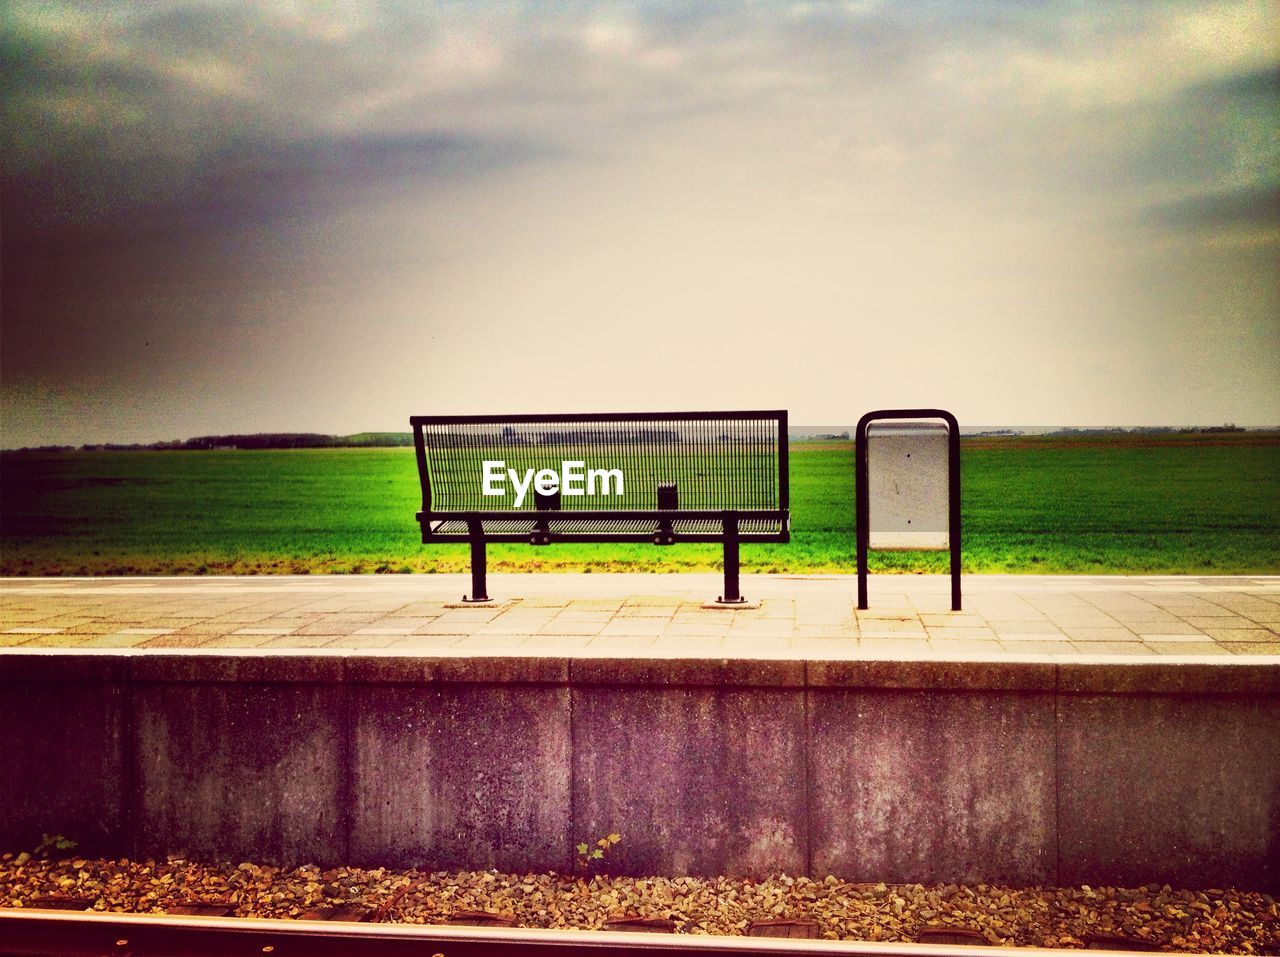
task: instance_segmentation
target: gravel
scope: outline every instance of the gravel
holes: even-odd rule
[[[679,933],[743,935],[752,920],[795,919],[815,921],[822,937],[879,941],[913,941],[924,927],[952,927],[977,931],[992,944],[1082,948],[1090,936],[1116,935],[1177,951],[1280,954],[1280,905],[1268,894],[1229,889],[1187,890],[1154,885],[1143,887],[1018,888],[991,884],[894,885],[778,875],[765,880],[679,877],[625,878],[599,875],[507,874],[490,871],[441,872],[308,866],[284,868],[249,863],[201,864],[173,858],[164,862],[70,858],[51,861],[11,853],[0,856],[0,907],[36,907],[64,902],[103,911],[156,912],[194,903],[225,903],[237,917],[295,918],[314,908],[359,905],[371,919],[411,923],[441,923],[462,912],[488,911],[509,918],[521,926],[598,929],[617,916],[670,919]]]

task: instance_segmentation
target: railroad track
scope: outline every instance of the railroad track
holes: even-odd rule
[[[1026,948],[659,934],[610,931],[583,931],[431,925],[337,923],[320,921],[45,911],[0,908],[0,955],[109,955],[113,957],[170,957],[174,955],[246,957],[330,957],[471,957],[475,955],[560,954],[584,957],[651,957],[656,954],[685,955],[853,955],[876,957],[1080,957],[1079,951]],[[1121,954],[1125,951],[1093,951],[1094,955]]]

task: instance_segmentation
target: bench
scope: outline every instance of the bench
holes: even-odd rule
[[[685,542],[720,542],[724,549],[724,591],[717,603],[743,604],[739,583],[739,542],[789,542],[788,436],[786,411],[709,412],[476,416],[411,416],[422,496],[418,518],[424,543],[465,541],[470,543],[472,588],[464,602],[487,602],[486,542],[519,542],[540,546],[561,542],[619,543],[646,542],[661,546]]]

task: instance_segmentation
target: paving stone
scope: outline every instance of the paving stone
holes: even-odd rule
[[[560,612],[553,620],[557,621],[587,623],[603,623],[609,621],[614,614],[609,611],[579,611],[571,608]]]
[[[833,640],[855,640],[860,636],[860,631],[856,625],[810,625],[796,624],[794,631],[794,637],[798,639]]]
[[[669,619],[676,614],[677,609],[673,606],[668,607],[644,606],[632,608],[633,607],[624,607],[614,614],[614,621],[627,620]]]
[[[468,629],[465,624],[454,620],[447,621],[440,619],[415,628],[413,635],[451,635],[459,637],[471,633],[472,629]]]
[[[190,635],[207,635],[216,636],[230,634],[244,627],[239,623],[231,623],[212,620],[193,621],[179,629],[175,630],[172,634],[179,635],[183,634]]]
[[[1127,629],[1116,627],[1101,628],[1073,626],[1065,623],[1062,627],[1063,632],[1071,641],[1090,642],[1110,642],[1136,640],[1137,636]]]
[[[651,637],[655,638],[663,633],[664,629],[662,623],[649,619],[634,619],[626,621],[615,620],[606,625],[600,632],[602,637]]]
[[[399,649],[434,649],[456,647],[463,639],[462,635],[452,635],[414,634],[394,640],[388,647]]]
[[[323,647],[328,648],[359,649],[376,648],[386,648],[392,645],[398,636],[392,635],[366,635],[355,634],[336,638]]]
[[[596,636],[602,633],[607,623],[601,622],[562,622],[557,620],[535,629],[537,633],[543,635],[584,636]]]
[[[987,625],[998,633],[1029,634],[1061,634],[1060,630],[1050,622],[1046,617],[1036,618],[1016,619],[994,618],[987,619]]]
[[[139,647],[149,640],[147,635],[131,633],[112,634],[95,636],[92,643],[94,648],[116,648]]]
[[[1073,642],[1075,646],[1083,649],[1085,654],[1094,655],[1118,655],[1122,656],[1133,655],[1150,655],[1155,654],[1151,647],[1138,640],[1131,641],[1101,641]]]
[[[41,634],[22,636],[29,639],[22,643],[24,647],[74,647],[97,641],[100,636],[88,636],[65,633],[56,633],[54,634]]]
[[[665,628],[663,634],[667,636],[718,636],[723,637],[728,635],[730,631],[730,625],[726,622],[716,622],[706,625],[674,623]]]
[[[437,602],[417,602],[404,605],[390,614],[396,617],[434,617],[444,612],[444,601]]]
[[[1204,634],[1200,629],[1180,619],[1174,619],[1170,621],[1138,622],[1128,628],[1138,633],[1183,634],[1198,636]]]
[[[835,639],[820,639],[798,638],[791,641],[790,650],[795,657],[806,661],[840,659],[857,659],[861,653],[859,640],[855,638]]]
[[[313,635],[303,634],[288,634],[271,638],[258,647],[267,648],[298,648],[327,647],[330,642]],[[336,636],[329,641],[337,640],[340,636]]]
[[[657,634],[644,635],[630,634],[611,634],[589,638],[585,647],[593,652],[606,652],[619,653],[631,648],[649,647],[654,645],[658,638]]]
[[[994,631],[986,627],[931,627],[927,629],[930,640],[943,642],[965,640],[969,641],[978,640],[995,640],[996,636]]]
[[[518,648],[522,650],[540,654],[555,655],[570,655],[587,648],[589,643],[594,639],[588,636],[537,635],[525,638]]]
[[[987,628],[989,623],[986,618],[982,616],[963,612],[950,612],[943,614],[922,612],[918,617],[927,628],[972,628],[976,627]]]
[[[1157,655],[1228,655],[1232,653],[1229,649],[1213,641],[1194,641],[1190,642],[1153,642],[1148,645]]]
[[[653,652],[667,657],[710,656],[720,656],[726,654],[726,642],[724,638],[704,637],[664,637],[656,640],[651,647]]]
[[[1003,650],[1003,646],[993,638],[986,640],[976,639],[947,639],[930,642],[930,649],[939,656],[979,656],[984,658],[993,655],[1000,655]]]
[[[1273,642],[1280,639],[1276,634],[1267,629],[1247,628],[1242,629],[1210,628],[1204,628],[1205,634],[1218,641],[1227,642]]]
[[[1004,645],[1005,651],[1017,654],[1056,655],[1077,655],[1083,653],[1080,646],[1064,640],[1043,639],[1045,640],[1022,640]]]
[[[118,632],[121,626],[117,621],[98,620],[91,623],[72,626],[62,630],[71,633],[83,635],[113,634]],[[176,631],[183,629],[172,629]],[[192,623],[189,619],[188,624]]]
[[[88,625],[92,625],[98,623],[98,618],[94,617],[60,616],[42,618],[32,623],[40,627],[58,629],[62,630],[79,628]]]
[[[891,656],[902,653],[907,653],[919,656],[928,656],[932,654],[928,641],[923,639],[914,639],[898,637],[881,637],[869,636],[864,633],[859,640],[859,648],[865,657],[881,656]]]
[[[1234,654],[1247,655],[1280,654],[1280,640],[1270,642],[1219,642],[1221,646],[1226,648]]]
[[[270,640],[271,636],[259,635],[246,635],[230,634],[225,636],[213,637],[202,643],[199,647],[206,648],[254,648],[262,646]]]
[[[794,629],[790,622],[770,619],[754,621],[742,621],[734,624],[731,628],[729,634],[729,638],[744,637],[762,637],[785,638],[793,637]]]

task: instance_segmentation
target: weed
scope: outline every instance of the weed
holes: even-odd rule
[[[583,869],[588,868],[593,861],[603,860],[606,852],[621,841],[621,835],[617,833],[612,833],[592,843],[579,843],[576,847],[579,866]]]
[[[34,856],[38,858],[53,859],[55,851],[68,851],[77,847],[79,843],[62,835],[52,835],[46,833],[42,835],[42,839],[36,846],[33,852]]]

